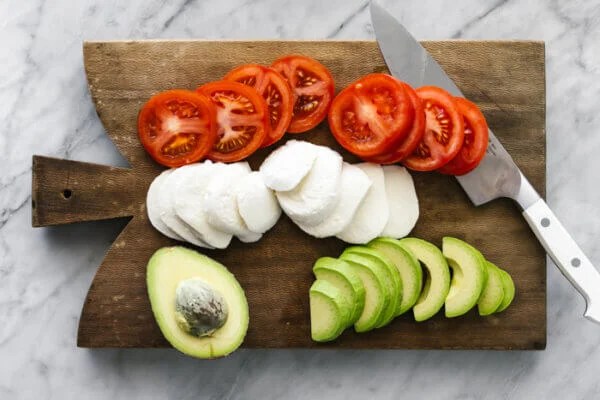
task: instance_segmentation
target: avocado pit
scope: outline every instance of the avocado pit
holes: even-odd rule
[[[175,317],[178,325],[182,330],[191,335],[197,337],[209,336],[224,325],[228,316],[228,308],[223,296],[206,282],[200,278],[190,278],[181,281],[177,286],[175,296]]]

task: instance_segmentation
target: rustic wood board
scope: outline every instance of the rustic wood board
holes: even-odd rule
[[[146,292],[145,267],[150,256],[158,247],[176,244],[150,227],[145,212],[145,196],[149,183],[162,170],[144,152],[136,136],[136,116],[141,105],[156,92],[172,88],[193,88],[207,81],[219,79],[232,67],[247,62],[269,63],[277,57],[289,53],[303,53],[319,59],[332,71],[338,91],[353,80],[367,73],[387,71],[376,44],[363,41],[255,41],[251,42],[171,41],[132,41],[128,42],[90,42],[84,44],[85,67],[92,96],[108,134],[131,165],[131,170],[34,156],[32,214],[34,227],[91,220],[125,217],[132,218],[109,250],[92,283],[81,314],[77,345],[84,347],[162,347],[168,345],[154,321]],[[305,235],[285,217],[256,244],[245,244],[235,241],[226,251],[202,251],[229,267],[245,289],[250,307],[250,327],[243,346],[254,348],[323,347],[349,348],[533,349],[544,349],[546,341],[546,280],[545,253],[521,217],[518,208],[507,200],[498,200],[475,209],[453,178],[429,173],[414,175],[422,212],[413,234],[439,244],[444,235],[460,237],[474,244],[491,260],[509,271],[515,279],[517,294],[513,306],[499,315],[481,318],[475,310],[463,317],[447,319],[440,313],[428,322],[416,323],[409,314],[400,317],[387,327],[360,335],[348,330],[335,342],[318,346],[310,340],[309,327],[308,289],[312,281],[311,265],[320,256],[338,256],[345,245],[336,239],[318,240]],[[493,42],[442,41],[423,43],[469,98],[480,105],[491,127],[539,192],[545,193],[545,81],[544,44],[539,42]],[[336,144],[324,123],[310,133],[293,137],[328,145],[341,152],[347,161],[357,161]],[[249,161],[255,170],[271,149],[256,153]]]

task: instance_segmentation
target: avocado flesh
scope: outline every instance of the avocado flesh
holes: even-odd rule
[[[502,279],[504,294],[503,300],[497,310],[495,311],[496,313],[504,311],[512,302],[514,298],[515,294],[515,286],[511,276],[508,272],[497,267]]]
[[[413,313],[416,321],[423,321],[429,319],[439,311],[443,306],[450,287],[450,271],[446,260],[441,251],[434,245],[424,240],[415,238],[405,238],[398,241],[404,246],[417,258],[423,267],[425,275],[424,286],[418,299],[413,309]]]
[[[371,241],[368,246],[378,251],[390,261],[398,270],[402,284],[402,296],[398,311],[396,315],[400,315],[404,313],[414,306],[418,299],[423,285],[423,274],[421,266],[415,256],[396,239],[384,237]]]
[[[314,263],[313,272],[318,280],[325,280],[331,283],[341,291],[342,295],[346,297],[348,302],[353,305],[352,310],[345,326],[353,325],[359,318],[363,311],[365,300],[365,289],[361,279],[348,263],[338,259],[330,257],[321,257]]]
[[[311,328],[311,336],[314,341],[321,342],[330,341],[336,339],[344,330],[352,308],[352,304],[348,302],[347,298],[343,295],[339,289],[329,282],[324,280],[316,280],[311,287],[309,293],[310,308]]]
[[[481,316],[489,315],[495,312],[499,307],[504,297],[504,292],[502,278],[498,268],[490,262],[486,261],[485,264],[487,271],[487,280],[477,303],[478,311]]]
[[[487,277],[487,271],[483,255],[476,249],[462,240],[450,237],[443,237],[443,254],[446,258],[449,265],[452,269],[452,276],[449,290],[445,302],[445,315],[450,318],[464,315],[476,305],[486,283]]]
[[[402,290],[399,273],[395,267],[388,262],[386,258],[377,251],[363,246],[354,246],[346,249],[340,258],[344,259],[349,256],[353,257],[353,261],[364,264],[366,263],[370,264],[375,268],[381,271],[382,276],[384,280],[385,287],[389,301],[378,322],[376,328],[382,327],[388,324],[396,315],[398,311],[398,307],[401,301]]]
[[[247,332],[249,320],[248,306],[244,291],[234,276],[221,264],[195,251],[179,246],[161,248],[155,252],[148,262],[147,271],[147,287],[152,310],[160,330],[172,346],[183,353],[198,358],[214,358],[224,356],[232,352],[240,346]],[[180,327],[176,310],[176,291],[180,282],[195,278],[200,279],[221,295],[226,305],[227,316],[223,325],[208,336],[198,337],[188,333]]]
[[[375,328],[389,301],[388,295],[385,282],[386,277],[377,266],[370,264],[365,264],[360,260],[356,260],[353,254],[347,254],[339,258],[347,262],[360,279],[365,290],[365,300],[361,315],[354,325],[355,332],[365,332]]]

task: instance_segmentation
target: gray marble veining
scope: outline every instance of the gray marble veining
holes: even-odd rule
[[[123,166],[125,162],[104,133],[87,92],[81,49],[83,39],[166,38],[373,38],[366,0],[236,1],[1,0],[0,11],[0,399],[104,399],[108,398],[179,399],[270,399],[295,398],[361,399],[432,398],[475,399],[520,398],[594,399],[599,398],[600,328],[581,317],[585,304],[552,264],[548,268],[548,345],[544,352],[344,351],[263,351],[241,350],[226,359],[206,362],[186,358],[171,350],[111,350],[93,351],[75,348],[78,315],[89,284],[105,251],[124,223],[102,222],[46,229],[30,228],[31,153]],[[548,202],[592,260],[600,266],[600,190],[597,172],[600,168],[600,114],[597,110],[600,96],[600,2],[579,0],[495,1],[381,0],[418,38],[533,39],[546,40],[547,77]]]

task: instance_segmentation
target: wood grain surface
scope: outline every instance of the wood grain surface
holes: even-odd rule
[[[248,62],[268,64],[283,54],[302,53],[318,59],[333,72],[337,91],[366,73],[387,71],[376,43],[360,41],[227,41],[134,41],[84,43],[84,60],[91,94],[107,133],[130,164],[131,170],[34,156],[32,210],[33,226],[41,226],[120,217],[132,218],[110,248],[91,285],[80,319],[78,345],[84,347],[159,347],[168,346],[153,319],[145,286],[145,266],[153,251],[163,246],[176,244],[153,229],[146,218],[145,195],[150,182],[163,169],[149,158],[138,141],[135,122],[139,108],[152,94],[171,88],[194,88],[203,83],[221,78],[231,67]],[[285,215],[257,244],[243,244],[235,240],[227,250],[201,251],[226,265],[234,273],[247,293],[250,309],[250,327],[243,346],[257,348],[321,347],[350,348],[532,349],[544,349],[546,341],[546,255],[513,203],[503,198],[475,209],[454,178],[431,173],[414,175],[422,213],[413,235],[440,245],[443,235],[461,237],[479,248],[486,257],[511,273],[516,283],[516,300],[506,312],[483,318],[474,310],[462,317],[447,320],[441,312],[429,321],[416,324],[410,314],[401,316],[388,326],[362,335],[348,330],[335,342],[320,345],[310,341],[308,289],[313,280],[310,267],[319,256],[338,256],[346,244],[334,239],[314,239],[297,229]],[[495,133],[539,192],[545,194],[545,85],[544,44],[537,42],[494,42],[444,41],[423,43],[468,97],[478,103]],[[285,137],[307,140],[335,148],[348,161],[357,161],[336,144],[324,123],[310,133]],[[249,161],[255,170],[272,147],[253,155]]]

